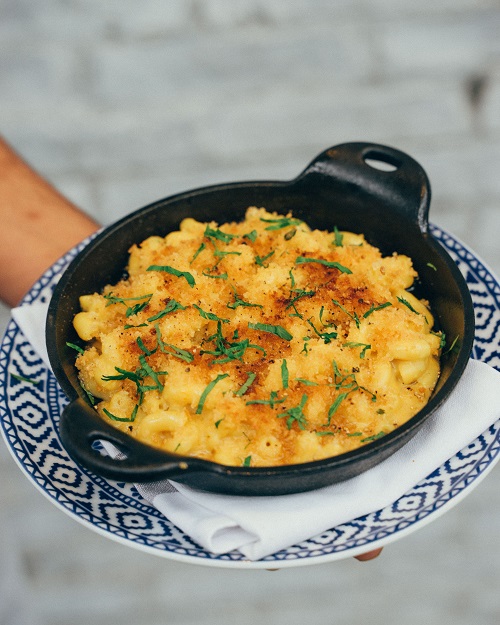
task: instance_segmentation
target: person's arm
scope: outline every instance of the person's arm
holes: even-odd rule
[[[0,136],[0,299],[10,306],[16,305],[42,273],[76,244],[98,229],[99,225],[70,202],[20,158],[8,144]]]

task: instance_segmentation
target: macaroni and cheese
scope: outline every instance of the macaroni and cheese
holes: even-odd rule
[[[126,278],[100,292],[80,296],[81,311],[74,318],[74,328],[87,347],[75,360],[82,384],[102,418],[139,440],[169,452],[198,457],[231,466],[268,466],[303,463],[341,454],[384,436],[405,422],[426,404],[438,378],[442,335],[432,330],[434,321],[427,302],[416,298],[409,290],[417,276],[410,258],[395,253],[385,257],[359,233],[314,230],[297,218],[250,207],[243,222],[219,224],[183,219],[178,231],[151,237],[131,247]]]

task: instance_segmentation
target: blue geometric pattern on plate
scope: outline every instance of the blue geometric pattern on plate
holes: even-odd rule
[[[280,568],[325,562],[355,555],[395,540],[433,520],[468,494],[493,467],[500,458],[500,420],[489,429],[396,501],[383,509],[345,523],[310,539],[255,562],[248,562],[240,552],[217,555],[203,549],[142,498],[131,484],[113,482],[97,476],[76,464],[62,447],[58,432],[59,416],[67,401],[53,376],[26,340],[15,323],[10,321],[0,348],[0,420],[4,438],[13,456],[28,478],[54,503],[69,515],[101,534],[128,545],[157,555],[192,563],[239,568],[271,568],[278,563]],[[476,328],[473,356],[500,370],[500,285],[494,276],[474,254],[453,237],[435,226],[430,230],[449,252],[466,278],[474,301]],[[84,247],[85,242],[69,253],[46,272],[25,298],[25,303],[48,302],[59,276],[71,259]],[[31,383],[13,376],[20,376],[36,382]]]

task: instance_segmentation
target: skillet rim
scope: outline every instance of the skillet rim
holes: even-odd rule
[[[430,189],[425,173],[422,169],[427,187],[427,195],[422,193],[420,207],[424,206],[423,217],[420,209],[416,217],[419,234],[428,246],[433,247],[440,259],[444,261],[463,300],[464,332],[459,352],[447,378],[425,406],[405,423],[383,437],[351,451],[332,457],[300,464],[265,467],[248,467],[228,466],[189,456],[181,456],[165,452],[122,433],[129,443],[131,439],[153,456],[161,455],[164,460],[189,465],[186,475],[207,472],[220,477],[241,477],[262,476],[275,477],[295,475],[314,475],[327,469],[342,468],[356,461],[365,462],[374,460],[376,456],[382,455],[401,438],[405,444],[412,436],[412,431],[417,430],[430,415],[434,413],[447,398],[462,376],[470,356],[474,335],[474,314],[472,300],[466,283],[456,264],[440,243],[428,232],[427,211],[430,200]],[[240,181],[199,187],[158,200],[132,212],[99,231],[68,265],[55,289],[50,302],[46,328],[47,346],[52,367],[58,381],[71,402],[82,396],[69,379],[62,367],[54,336],[56,330],[55,325],[61,297],[73,274],[97,247],[132,222],[146,218],[149,213],[179,202],[199,198],[211,193],[231,191],[235,189],[270,188],[284,190],[298,184],[312,172],[311,165],[320,162],[320,157],[345,146],[352,146],[359,151],[359,145],[366,152],[375,149],[383,154],[394,149],[374,144],[350,143],[330,148],[322,153],[297,177],[289,181],[271,180]],[[120,433],[113,427],[113,434]]]

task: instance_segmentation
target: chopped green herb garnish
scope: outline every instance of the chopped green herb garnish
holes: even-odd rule
[[[352,348],[360,347],[363,348],[360,353],[360,358],[365,358],[366,352],[369,349],[371,349],[371,344],[367,344],[358,342],[345,342],[347,343],[343,343],[343,347],[347,347]]]
[[[253,323],[249,322],[247,326],[251,329],[257,330],[273,334],[285,340],[290,341],[293,337],[286,329],[279,325],[266,324],[262,323]]]
[[[302,221],[296,218],[282,217],[278,218],[268,219],[264,218],[260,218],[261,221],[267,223],[272,224],[264,229],[267,231],[276,230],[286,228],[292,226],[299,225],[303,223]]]
[[[230,233],[225,233],[219,229],[213,229],[207,225],[204,234],[204,236],[211,239],[215,239],[221,241],[225,243],[230,243],[238,235],[228,234]]]
[[[272,409],[277,404],[283,403],[286,399],[278,399],[278,391],[271,391],[269,399],[265,400],[250,400],[246,402],[246,405],[269,405]]]
[[[240,298],[235,289],[233,285],[230,285],[233,291],[234,298],[234,302],[226,304],[229,309],[235,309],[240,306],[247,307],[258,307],[263,308],[263,306],[259,304],[254,304],[246,301]]]
[[[251,464],[251,460],[252,456],[250,455],[244,459],[243,464],[244,467],[249,467]]]
[[[319,431],[321,432],[316,431],[315,434],[318,436],[332,436],[336,434],[336,432],[330,431]]]
[[[258,345],[250,343],[249,339],[245,339],[240,341],[235,340],[231,341],[225,338],[222,333],[222,326],[221,322],[217,322],[217,332],[206,340],[206,342],[215,342],[215,350],[202,350],[200,354],[209,354],[219,357],[212,362],[222,364],[234,360],[241,360],[246,350],[251,348],[259,350],[263,352],[264,356],[266,355],[266,350]]]
[[[204,390],[201,396],[196,410],[196,414],[201,414],[208,394],[212,391],[216,384],[223,379],[224,379],[230,375],[226,373],[227,374],[219,374],[215,379],[210,382]]]
[[[435,271],[437,271],[437,269],[435,265],[429,262],[427,263],[426,263],[428,267],[434,270]]]
[[[91,405],[93,406],[97,403],[96,400],[96,399],[92,393],[86,388],[84,384],[80,381],[80,385],[82,389],[85,393]]]
[[[386,302],[382,304],[377,306],[373,305],[370,308],[370,309],[363,314],[363,318],[366,318],[374,312],[390,306],[392,306],[391,302]]]
[[[353,272],[348,268],[335,261],[329,261],[322,259],[318,259],[300,256],[296,258],[295,263],[297,264],[314,263],[324,265],[324,266],[337,269],[343,273],[350,274]]]
[[[317,386],[318,384],[317,382],[302,378],[295,378],[296,381],[307,386]]]
[[[348,437],[356,437],[364,435],[361,433],[363,432],[356,432],[352,433],[348,433],[347,436]]]
[[[343,237],[344,235],[338,230],[337,226],[334,226],[334,245],[338,247],[342,247],[343,245]]]
[[[283,389],[287,389],[289,385],[289,373],[286,359],[283,359],[281,366],[281,373],[282,383]]]
[[[315,291],[307,291],[300,289],[293,289],[292,288],[291,293],[297,293],[289,303],[286,307],[285,310],[286,310],[291,307],[295,307],[295,302],[304,297],[311,297],[315,295]]]
[[[381,431],[379,433],[369,437],[361,439],[360,443],[361,442],[363,443],[366,442],[370,442],[376,440],[385,436],[385,432]]]
[[[164,272],[173,275],[177,277],[183,277],[188,283],[191,288],[195,286],[195,280],[191,273],[185,271],[181,271],[174,268],[168,265],[152,265],[147,268],[147,271],[155,271]]]
[[[215,422],[215,427],[217,430],[220,424],[223,420],[223,418],[219,419],[219,420]]]
[[[206,246],[204,242],[203,241],[193,256],[190,262],[191,265],[196,259],[200,253],[204,250]]]
[[[108,301],[107,306],[118,303],[127,305],[126,302],[132,301],[136,301],[140,302],[132,306],[128,306],[125,315],[129,317],[136,314],[145,308],[149,303],[153,295],[152,293],[140,296],[127,298],[116,297],[111,293],[102,296]]]
[[[163,310],[159,312],[155,315],[149,318],[148,317],[148,322],[155,321],[171,313],[175,312],[179,310],[185,310],[187,308],[174,299],[170,299],[168,303]]]
[[[130,417],[126,418],[122,418],[115,415],[109,411],[105,408],[102,409],[103,411],[106,415],[107,416],[114,421],[123,422],[134,422],[137,414],[138,409],[138,405],[135,405]]]
[[[245,394],[252,384],[256,377],[256,373],[250,372],[249,371],[247,379],[245,382],[235,393],[236,396],[240,397]]]
[[[458,351],[459,347],[459,336],[457,335],[449,347],[444,353],[443,351],[443,355],[454,351]]]
[[[194,360],[194,356],[190,352],[168,343],[163,343],[163,345],[170,348],[173,352],[169,352],[165,350],[161,350],[166,353],[170,353],[175,357],[185,362],[190,363]]]
[[[437,333],[433,331],[431,331],[430,334],[431,334],[438,337],[440,340],[439,350],[440,348],[441,350],[445,347],[446,343],[446,336],[444,332],[439,332]]]
[[[148,390],[152,390],[156,389],[162,391],[164,387],[160,381],[158,376],[165,373],[163,372],[155,372],[147,362],[144,355],[140,355],[139,359],[142,369],[147,376],[151,377],[155,384],[154,386],[150,387],[144,387]]]
[[[330,426],[331,420],[333,416],[336,412],[342,402],[347,398],[351,391],[345,392],[339,394],[331,405],[328,411],[328,415],[327,422],[324,426]]]
[[[296,234],[297,231],[296,228],[294,228],[284,234],[284,239],[287,241],[291,240]]]
[[[85,354],[84,349],[83,349],[79,346],[75,344],[70,342],[66,342],[66,345],[71,348],[78,352],[80,354]]]
[[[269,265],[265,265],[265,261],[272,256],[276,252],[272,251],[265,256],[261,258],[258,254],[255,258],[255,263],[259,266],[266,268]]]
[[[397,300],[400,302],[409,309],[409,310],[418,315],[420,314],[405,298],[397,296]]]
[[[222,251],[215,248],[213,254],[217,257],[221,259],[229,255],[241,255],[241,252],[235,251]]]
[[[257,238],[258,234],[256,230],[254,230],[250,232],[243,235],[243,238],[248,238],[251,242],[255,242],[256,238]]]
[[[10,372],[9,372],[11,377],[19,381],[24,382],[37,386],[41,383],[41,380],[34,380],[30,378],[17,374]]]
[[[332,299],[332,302],[337,306],[347,315],[352,319],[354,320],[357,328],[359,328],[360,324],[358,316],[356,312],[352,313],[352,314],[342,305],[336,300]]]
[[[306,336],[302,338],[304,342],[303,347],[300,353],[304,352],[307,357],[308,354],[308,343],[310,339],[310,337]]]
[[[337,338],[337,332],[333,331],[334,332],[320,332],[315,326],[311,319],[308,319],[307,322],[313,329],[316,334],[321,338],[322,338],[325,344],[329,344],[333,339]]]
[[[137,337],[136,342],[139,347],[146,355],[147,356],[149,356],[155,353],[157,348],[156,348],[152,350],[149,349],[145,346],[141,337]]]
[[[206,277],[208,277],[214,279],[221,279],[226,280],[228,279],[228,275],[227,273],[217,274],[213,274],[206,272],[208,271],[203,271],[202,274],[203,275]]]
[[[143,327],[147,327],[148,324],[146,323],[143,323],[139,324],[135,324],[137,325],[131,324],[126,324],[124,325],[124,329],[138,328]]]
[[[304,406],[308,399],[307,395],[303,394],[300,404],[297,406],[290,408],[284,412],[276,416],[279,418],[287,417],[286,422],[287,428],[290,429],[295,421],[301,430],[304,430],[307,424],[307,420],[305,415],[303,411]]]
[[[202,318],[209,320],[225,323],[229,323],[229,319],[225,319],[219,317],[213,313],[204,311],[202,308],[195,304],[193,304],[193,307],[197,309]]]

